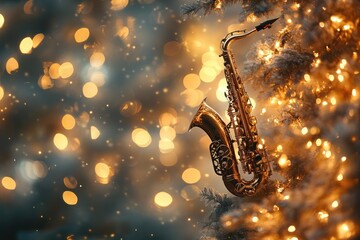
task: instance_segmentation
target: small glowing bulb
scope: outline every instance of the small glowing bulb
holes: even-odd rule
[[[342,162],[345,162],[347,160],[346,156],[342,156],[341,159]]]
[[[339,76],[338,74],[338,78],[339,82],[343,82],[344,80],[344,76],[340,74]]]
[[[320,222],[325,223],[328,221],[329,214],[325,211],[323,210],[321,211],[319,211],[317,217]]]
[[[291,161],[289,160],[288,159],[286,154],[282,154],[279,159],[278,162],[279,166],[282,168],[284,168],[291,165]]]
[[[337,181],[342,181],[343,179],[343,175],[341,174],[340,173],[337,177]]]
[[[302,134],[305,135],[308,133],[308,128],[307,127],[303,127],[301,131]]]
[[[291,232],[295,232],[296,229],[295,226],[292,225],[288,227],[288,231]]]
[[[331,207],[333,208],[337,208],[339,206],[339,202],[336,200],[332,202]]]
[[[347,31],[348,30],[352,27],[351,26],[347,24],[343,26],[343,30]]]
[[[308,82],[312,79],[311,78],[309,74],[305,74],[304,76],[304,80],[307,82]]]
[[[347,221],[342,223],[337,226],[337,232],[339,239],[348,239],[352,237],[355,233],[355,224],[351,221]]]
[[[341,18],[337,16],[333,15],[334,16],[331,16],[330,20],[333,22],[338,23],[342,22],[342,18]]]
[[[337,101],[335,97],[332,97],[330,100],[330,101],[332,105],[336,105]]]
[[[352,95],[353,97],[357,96],[357,90],[356,89],[352,89]]]
[[[328,78],[330,81],[334,81],[335,79],[334,75],[330,74],[328,77]]]
[[[256,223],[257,221],[258,223],[259,219],[257,216],[253,216],[255,217],[252,217],[252,222]]]

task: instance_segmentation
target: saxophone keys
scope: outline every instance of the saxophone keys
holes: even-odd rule
[[[257,120],[255,116],[251,116],[249,120],[249,123],[253,126],[255,126],[257,124]]]

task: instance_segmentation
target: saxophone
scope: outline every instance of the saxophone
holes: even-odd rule
[[[257,131],[256,124],[256,117],[251,115],[252,106],[236,68],[234,58],[229,49],[231,43],[255,32],[269,28],[278,18],[263,22],[249,32],[243,31],[235,31],[228,34],[221,40],[221,47],[222,53],[219,57],[223,57],[225,67],[224,71],[227,84],[227,91],[225,95],[228,100],[229,104],[227,112],[230,119],[229,123],[225,124],[219,114],[206,103],[206,98],[204,99],[190,124],[189,131],[194,127],[198,127],[204,130],[208,135],[212,142],[209,147],[215,173],[222,176],[223,181],[227,189],[233,194],[239,197],[242,197],[254,195],[261,185],[263,185],[271,174],[271,168],[264,145],[259,142],[260,138]],[[243,172],[248,175],[248,179],[240,177],[238,166],[239,161]],[[236,155],[235,148],[239,149]]]

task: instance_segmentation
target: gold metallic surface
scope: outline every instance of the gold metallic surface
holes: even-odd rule
[[[264,145],[259,142],[260,138],[257,131],[256,124],[256,118],[251,115],[252,106],[243,84],[237,70],[234,59],[229,49],[231,43],[261,29],[255,28],[248,32],[235,31],[228,34],[221,42],[222,56],[224,60],[224,71],[227,84],[227,90],[226,95],[229,105],[227,112],[230,118],[230,123],[226,125],[220,116],[216,111],[206,104],[205,99],[201,104],[190,125],[189,130],[194,127],[198,127],[204,130],[211,139],[210,152],[216,174],[221,175],[227,189],[233,194],[239,197],[249,196],[254,195],[259,188],[266,182],[271,173],[271,169]],[[240,176],[238,165],[240,161],[242,172],[251,176],[250,180]],[[235,149],[238,151],[239,159],[237,159]],[[266,28],[270,28],[267,24]]]

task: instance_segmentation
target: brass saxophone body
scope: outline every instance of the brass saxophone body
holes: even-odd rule
[[[194,127],[198,127],[204,130],[211,139],[210,152],[214,168],[216,174],[221,175],[226,188],[234,195],[241,197],[254,195],[259,188],[266,182],[271,173],[271,169],[264,145],[259,142],[260,138],[257,131],[256,124],[256,118],[251,115],[252,106],[236,67],[233,55],[229,50],[231,43],[253,33],[270,27],[277,19],[273,19],[262,23],[249,32],[241,31],[230,32],[221,42],[221,49],[225,67],[224,72],[227,83],[227,91],[225,94],[228,100],[229,104],[227,112],[230,118],[229,124],[225,124],[219,114],[206,103],[205,99],[201,104],[190,125],[189,130]],[[239,161],[243,172],[250,175],[250,179],[241,178],[238,167]],[[237,155],[234,149],[237,148]]]

